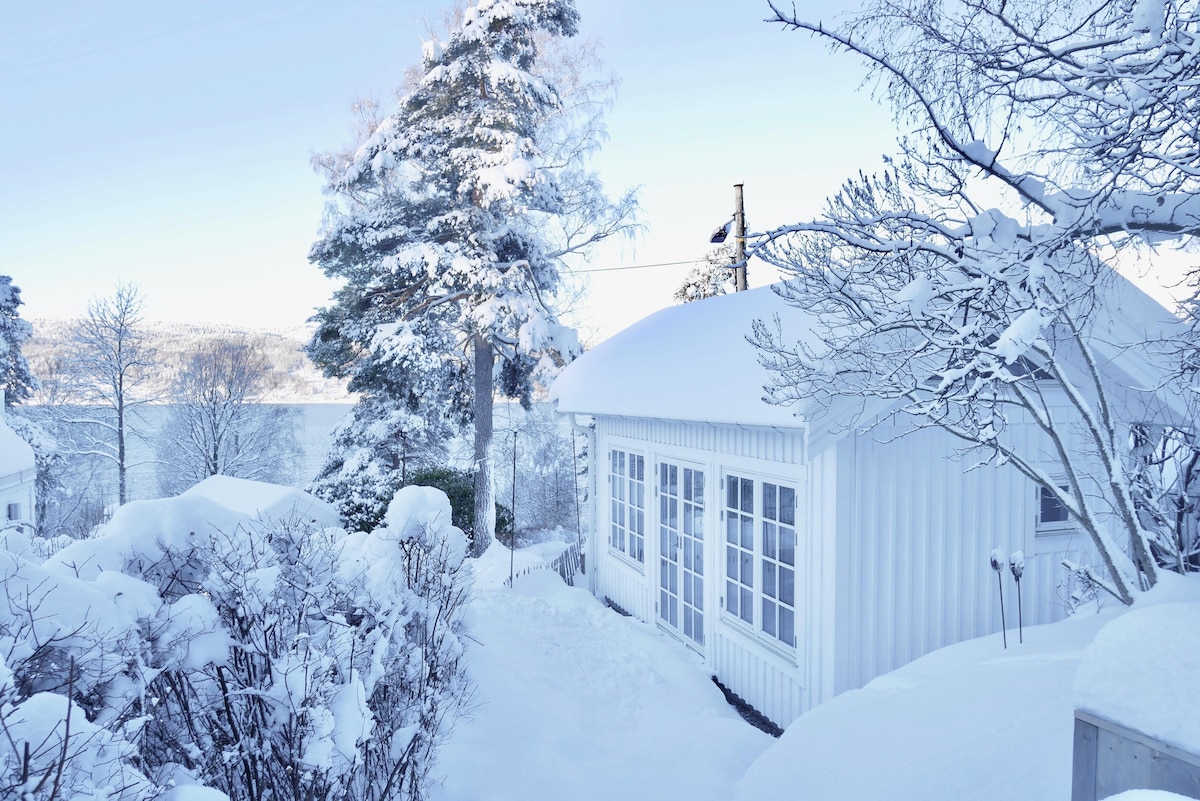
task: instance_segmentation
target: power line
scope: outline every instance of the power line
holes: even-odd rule
[[[697,259],[638,265],[629,265],[617,267],[605,268],[599,268],[579,270],[569,270],[565,271],[573,274],[588,273],[606,272],[669,266],[674,266],[704,262],[704,258]]]

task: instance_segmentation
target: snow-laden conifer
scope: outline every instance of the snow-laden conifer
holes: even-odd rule
[[[331,374],[349,378],[352,391],[368,391],[419,418],[396,436],[433,431],[449,419],[474,419],[476,551],[485,548],[495,529],[495,514],[490,448],[493,393],[498,392],[528,403],[534,388],[579,351],[577,337],[559,318],[557,307],[562,256],[628,227],[632,203],[607,204],[597,182],[578,170],[578,160],[589,148],[562,140],[563,118],[569,116],[554,85],[538,68],[539,40],[575,35],[579,18],[571,0],[484,0],[466,9],[459,25],[446,41],[432,41],[424,48],[421,74],[394,113],[381,122],[329,182],[333,196],[321,236],[309,255],[328,275],[344,280],[331,305],[317,312],[318,327],[308,353]],[[555,155],[567,160],[551,164],[541,138],[548,131]],[[581,200],[580,186],[589,190],[587,202]],[[591,130],[579,142],[597,138]],[[581,224],[563,225],[566,216]]]
[[[4,391],[4,405],[8,407],[28,399],[35,387],[35,380],[22,353],[22,345],[32,337],[32,328],[29,322],[20,318],[18,308],[22,303],[19,288],[13,285],[11,277],[0,274],[0,386]]]
[[[726,294],[733,288],[733,247],[722,245],[713,248],[704,256],[703,260],[690,270],[674,294],[675,301],[685,303]]]

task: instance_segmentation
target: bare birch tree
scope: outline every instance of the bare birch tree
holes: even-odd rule
[[[145,341],[140,327],[143,321],[144,297],[133,284],[119,284],[111,297],[94,299],[89,304],[85,316],[72,326],[67,348],[65,398],[69,402],[61,405],[55,432],[66,447],[75,454],[100,457],[112,463],[117,471],[117,500],[120,505],[128,501],[129,440],[133,433],[131,425],[138,408],[152,400],[148,380],[155,365],[155,352]]]
[[[289,484],[296,476],[301,453],[297,438],[298,412],[290,407],[263,403],[272,386],[272,370],[268,359],[243,337],[207,340],[190,356],[174,382],[170,395],[171,409],[156,442],[160,487],[165,494],[175,494],[210,476],[219,475]]]
[[[891,104],[902,131],[901,154],[881,176],[858,176],[830,201],[824,218],[771,232],[757,252],[792,275],[783,295],[824,320],[817,336],[796,340],[780,325],[761,320],[754,335],[776,377],[771,392],[777,400],[850,396],[892,400],[900,411],[945,429],[993,463],[1012,465],[1051,494],[1097,546],[1105,570],[1092,578],[1125,603],[1156,582],[1164,531],[1152,524],[1162,510],[1147,513],[1156,493],[1133,490],[1138,468],[1130,445],[1133,432],[1187,428],[1177,410],[1155,408],[1152,392],[1163,390],[1173,326],[1128,319],[1120,305],[1145,310],[1135,290],[1114,277],[1106,263],[1115,253],[1200,232],[1200,150],[1195,123],[1200,86],[1188,77],[1200,67],[1196,3],[959,0],[933,5],[917,0],[879,1],[832,26],[800,19],[791,7],[771,4],[776,22],[814,35],[864,60],[880,95]],[[1017,420],[1033,423],[1048,444],[1046,454],[1031,451],[1012,434]],[[1110,366],[1119,352],[1125,365],[1143,366],[1116,380]]]

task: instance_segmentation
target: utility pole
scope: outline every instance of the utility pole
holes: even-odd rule
[[[735,211],[734,215],[735,241],[735,291],[743,291],[748,288],[747,281],[745,241],[746,237],[745,217],[743,201],[743,184],[739,183],[734,185],[735,193]]]

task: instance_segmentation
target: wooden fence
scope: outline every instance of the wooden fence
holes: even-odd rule
[[[539,570],[550,570],[558,573],[569,586],[574,586],[574,578],[577,573],[583,572],[583,563],[581,550],[578,541],[569,545],[560,555],[551,560],[528,565],[517,572],[505,582],[507,586],[511,586],[514,579]]]

